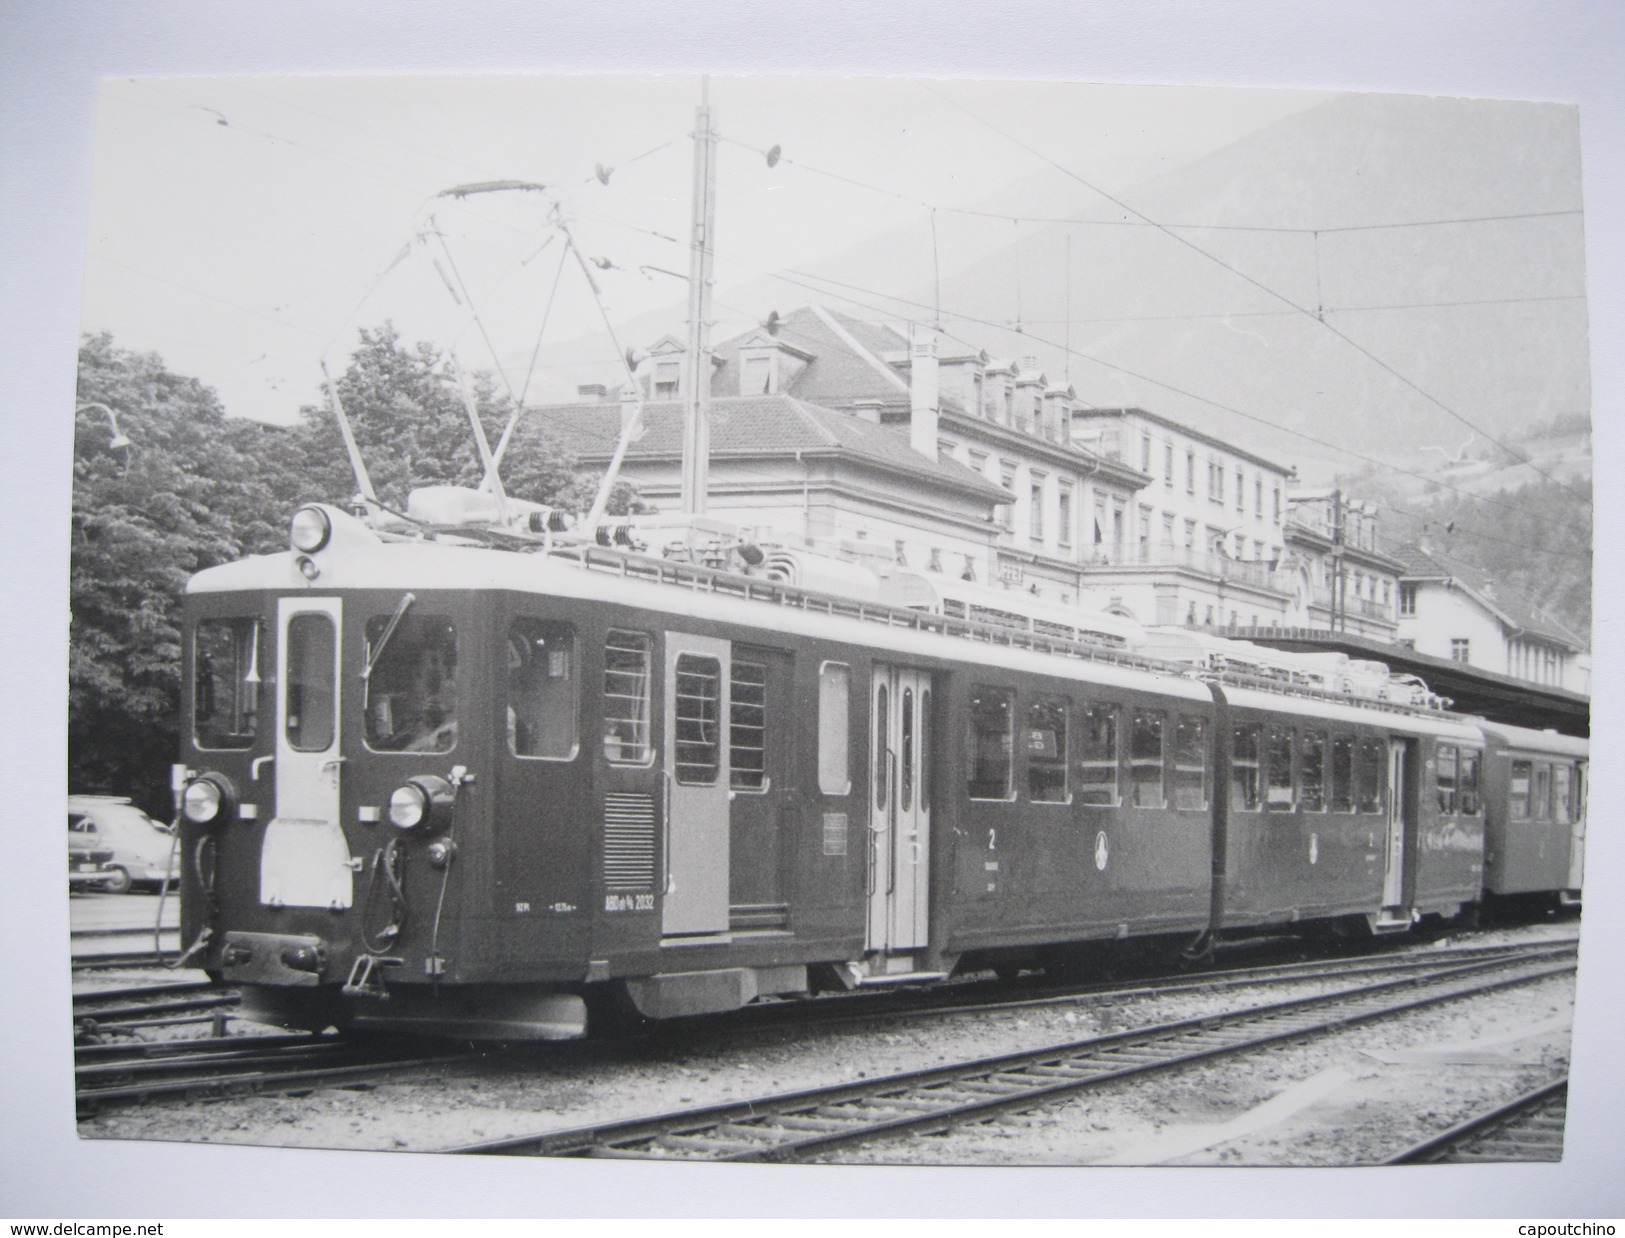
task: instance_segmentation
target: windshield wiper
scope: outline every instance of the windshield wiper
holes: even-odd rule
[[[368,681],[372,672],[405,614],[415,600],[415,595],[408,591],[402,597],[381,636],[360,676],[363,682]]]

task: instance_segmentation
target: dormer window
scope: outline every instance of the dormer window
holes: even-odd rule
[[[740,395],[757,395],[774,393],[777,387],[775,357],[773,353],[765,353],[741,354]]]
[[[662,360],[655,364],[652,398],[656,400],[678,398],[680,394],[680,381],[682,364],[680,360]]]

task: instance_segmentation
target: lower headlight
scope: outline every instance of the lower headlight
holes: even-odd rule
[[[186,819],[196,824],[205,825],[216,822],[222,815],[226,798],[219,783],[208,777],[191,781],[185,788],[182,799],[182,811]]]
[[[444,826],[449,820],[456,790],[446,779],[433,775],[421,775],[410,778],[391,793],[387,811],[389,822],[401,830],[411,830],[423,827]]]
[[[423,789],[417,783],[409,783],[396,788],[391,795],[388,808],[388,816],[391,823],[400,829],[411,829],[421,824],[427,815],[429,804]]]

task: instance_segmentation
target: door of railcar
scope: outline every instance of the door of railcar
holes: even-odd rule
[[[724,725],[724,706],[731,677],[730,645],[727,641],[683,633],[666,633],[663,771],[667,800],[665,886],[662,927],[666,936],[725,932],[729,926],[730,744],[729,726]]]
[[[1410,740],[1390,739],[1389,744],[1387,778],[1387,830],[1382,901],[1385,910],[1404,906],[1404,874],[1407,837],[1414,824],[1408,818],[1407,778],[1413,745]]]
[[[791,656],[783,651],[738,644],[733,650],[727,726],[730,744],[730,926],[735,929],[781,929],[789,927],[783,870],[785,862],[784,823],[790,798],[791,746],[800,738],[795,731],[805,723],[791,714]]]
[[[869,833],[867,949],[884,951],[916,949],[927,945],[930,824],[930,772],[932,693],[930,674],[876,663],[872,688],[870,829]]]
[[[1569,867],[1566,889],[1576,891],[1583,889],[1583,853],[1586,828],[1586,802],[1588,763],[1582,760],[1574,765],[1572,793],[1573,817],[1572,815]]]
[[[353,890],[349,850],[341,823],[341,701],[340,646],[342,607],[338,598],[283,597],[278,603],[277,726],[275,757],[276,812],[266,829],[261,855],[260,898],[267,905],[349,908]]]

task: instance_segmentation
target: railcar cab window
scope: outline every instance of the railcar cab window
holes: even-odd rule
[[[1231,794],[1232,807],[1237,810],[1258,811],[1262,801],[1261,759],[1263,728],[1256,724],[1245,724],[1234,727],[1232,739]]]
[[[820,792],[827,795],[846,796],[851,790],[849,766],[850,718],[850,666],[841,663],[823,662],[819,671],[818,771]]]
[[[1009,690],[978,686],[972,690],[967,736],[968,795],[972,800],[1009,800],[1012,792],[1013,718],[1013,694]]]
[[[1051,698],[1034,701],[1028,708],[1026,735],[1028,766],[1028,796],[1034,803],[1065,803],[1069,800],[1068,775],[1068,701]]]
[[[306,612],[294,615],[287,624],[287,668],[285,729],[287,741],[295,751],[322,752],[331,747],[335,734],[335,686],[337,647],[335,624],[327,614]]]
[[[1374,739],[1362,739],[1358,747],[1355,771],[1355,787],[1357,808],[1360,813],[1382,813],[1385,807],[1384,792],[1386,761],[1386,746],[1382,741]]]
[[[650,739],[651,641],[647,634],[613,630],[606,633],[603,676],[604,755],[612,764],[647,764],[653,755]]]
[[[1163,743],[1166,715],[1160,710],[1134,710],[1129,752],[1131,804],[1137,807],[1166,808],[1167,802],[1163,782]]]
[[[1300,752],[1300,808],[1307,812],[1320,812],[1326,809],[1326,784],[1325,786],[1327,733],[1318,731],[1308,731],[1301,737]]]
[[[1294,736],[1292,731],[1271,727],[1267,734],[1266,770],[1267,778],[1266,805],[1269,812],[1290,812],[1296,808],[1293,779],[1292,754]]]
[[[518,757],[558,760],[572,760],[578,751],[578,682],[575,629],[570,625],[530,618],[516,618],[509,627],[506,649],[507,683],[506,729],[509,752]]]
[[[1176,727],[1173,763],[1173,805],[1176,810],[1201,810],[1207,808],[1206,779],[1206,721],[1200,717],[1180,716]]]
[[[1091,703],[1083,706],[1080,713],[1079,758],[1079,799],[1084,804],[1114,807],[1119,803],[1118,707],[1110,704]]]
[[[260,625],[257,620],[242,618],[201,620],[194,633],[193,679],[194,689],[194,741],[201,750],[243,750],[252,746],[256,738],[259,685]]]
[[[1355,743],[1352,737],[1339,735],[1332,739],[1331,776],[1327,794],[1330,811],[1340,813],[1351,813],[1355,811],[1354,787],[1354,761]]]
[[[366,623],[367,667],[364,738],[368,748],[378,751],[441,753],[450,751],[457,741],[457,645],[455,627],[445,615],[398,613],[371,616]]]

